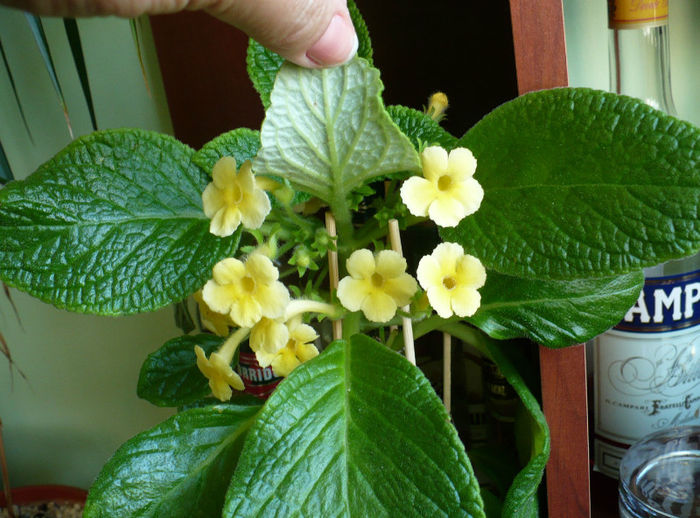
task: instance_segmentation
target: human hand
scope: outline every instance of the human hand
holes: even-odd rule
[[[353,57],[357,49],[357,37],[352,24],[345,0],[0,0],[2,4],[46,16],[82,17],[89,16],[107,16],[134,17],[146,14],[150,15],[172,13],[185,10],[202,10],[240,29],[265,46],[291,61],[305,67],[314,68],[341,64]]]

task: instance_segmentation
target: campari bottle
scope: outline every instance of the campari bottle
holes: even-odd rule
[[[594,345],[594,467],[606,475],[617,478],[619,462],[626,449],[637,440],[657,430],[680,425],[700,424],[700,255],[645,269],[645,284],[638,300],[619,324],[596,339]],[[675,115],[671,89],[667,0],[609,0],[609,36],[611,91],[635,97],[656,108]]]

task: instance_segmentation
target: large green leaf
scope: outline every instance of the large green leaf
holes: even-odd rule
[[[76,140],[26,180],[10,184],[0,192],[0,279],[43,300],[68,309],[101,314],[125,314],[152,310],[182,299],[200,288],[210,276],[213,264],[235,252],[239,234],[223,239],[211,235],[208,230],[209,222],[201,209],[201,194],[209,177],[191,162],[193,150],[169,136],[137,130],[113,130],[96,133]]]
[[[601,277],[634,271],[694,252],[700,247],[700,220],[697,213],[700,200],[700,130],[691,124],[671,117],[631,98],[588,89],[557,89],[527,94],[496,109],[471,129],[459,143],[471,149],[479,161],[475,177],[484,186],[485,196],[480,211],[462,221],[456,229],[444,229],[440,232],[446,240],[457,241],[489,267],[503,273],[521,277],[567,279],[596,276]]]
[[[421,372],[402,357],[365,336],[357,335],[348,342],[336,341],[318,358],[299,367],[280,385],[267,402],[248,438],[227,496],[224,517],[273,516],[346,516],[350,517],[415,516],[484,516],[478,487],[462,445],[440,401]]]
[[[442,330],[478,348],[497,365],[500,371],[516,392],[522,403],[525,413],[518,416],[516,435],[520,455],[526,458],[526,464],[514,478],[503,503],[502,516],[510,518],[533,518],[538,516],[537,492],[549,457],[551,447],[549,430],[545,417],[537,400],[525,381],[526,373],[519,371],[518,366],[522,368],[527,363],[519,349],[519,344],[511,341],[501,342],[492,339],[475,329],[458,323],[445,325]]]
[[[219,159],[225,156],[231,156],[235,159],[239,168],[246,160],[252,160],[257,153],[260,147],[260,135],[258,131],[245,128],[239,128],[220,135],[206,144],[198,151],[193,155],[193,162],[210,174],[214,166]]]
[[[270,96],[276,76],[284,62],[283,58],[276,53],[266,48],[254,40],[250,38],[247,53],[247,71],[255,89],[260,95],[263,106],[266,110],[270,104]],[[358,38],[357,56],[364,58],[371,63],[373,51],[367,27],[353,0],[348,0],[347,4]]]
[[[149,355],[142,366],[139,377],[137,389],[138,396],[158,406],[174,407],[186,405],[203,398],[211,392],[208,383],[208,379],[198,370],[194,349],[196,345],[200,346],[208,356],[222,345],[224,338],[209,334],[201,334],[194,336],[186,335],[169,340],[159,349]]]
[[[230,404],[191,409],[180,413],[151,429],[136,436],[124,444],[105,465],[90,490],[83,516],[88,518],[209,518],[220,516],[226,490],[242,448],[243,440],[260,407],[253,404]]]
[[[549,347],[561,347],[584,342],[607,330],[621,320],[625,313],[637,300],[644,281],[642,272],[637,272],[612,278],[565,281],[542,281],[512,277],[489,271],[485,287],[481,288],[482,303],[476,314],[468,320],[494,338],[503,339],[526,337]]]
[[[416,171],[420,168],[419,158],[407,137],[402,134],[386,113],[380,95],[382,87],[378,71],[361,58],[357,58],[346,65],[328,69],[308,70],[286,62],[279,72],[271,97],[272,102],[261,130],[262,147],[253,165],[257,174],[271,174],[286,178],[297,188],[310,193],[328,202],[334,207],[346,207],[349,192],[370,178],[404,170]]]

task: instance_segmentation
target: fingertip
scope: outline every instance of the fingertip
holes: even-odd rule
[[[359,47],[359,41],[348,12],[343,13],[337,13],[332,17],[328,26],[322,35],[311,47],[304,56],[309,63],[298,63],[304,66],[314,67],[326,67],[344,64],[354,57]]]

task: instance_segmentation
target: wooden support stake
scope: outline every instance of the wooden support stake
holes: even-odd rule
[[[406,358],[414,365],[416,365],[416,358],[414,340],[413,336],[412,321],[410,317],[402,317],[402,321],[404,344]],[[391,219],[388,224],[390,241],[393,250],[403,256],[398,221],[395,219]],[[409,306],[405,306],[401,309],[407,313],[411,310]]]
[[[339,273],[338,256],[337,251],[329,250],[328,252],[329,270],[329,275],[331,294],[331,299],[337,291],[339,280]],[[330,236],[337,242],[337,233],[335,220],[331,212],[327,211],[325,214],[325,220],[326,228]],[[342,339],[342,320],[334,320],[332,323],[333,336],[334,340]]]
[[[3,486],[7,508],[9,518],[17,518],[14,513],[11,490],[10,488],[9,473],[7,466],[6,458],[2,434],[2,420],[0,420],[0,470],[2,473],[2,478]]]
[[[452,354],[452,336],[447,333],[443,333],[443,401],[448,414],[451,414],[451,384],[452,378],[451,374],[452,360],[451,362]]]

